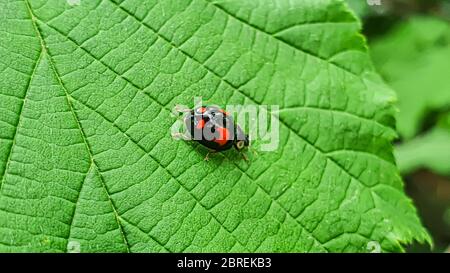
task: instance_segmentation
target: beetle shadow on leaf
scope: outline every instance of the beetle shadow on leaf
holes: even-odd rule
[[[213,165],[218,166],[222,164],[222,161],[229,161],[230,163],[237,164],[242,161],[245,161],[243,156],[240,152],[235,149],[231,149],[226,151],[214,151],[209,149],[194,141],[189,141],[191,142],[187,142],[195,151],[197,153],[204,159],[208,156],[209,159],[204,161],[210,164],[215,164]],[[244,153],[246,152],[245,150]]]

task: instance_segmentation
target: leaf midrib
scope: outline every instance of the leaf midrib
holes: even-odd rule
[[[123,231],[123,227],[119,219],[119,216],[115,207],[114,203],[111,198],[109,192],[101,174],[95,161],[89,144],[87,140],[83,129],[80,123],[77,115],[70,100],[68,92],[62,81],[61,77],[57,71],[51,56],[47,51],[47,46],[45,41],[42,36],[41,32],[38,25],[36,23],[37,18],[32,11],[31,7],[28,0],[24,0],[34,29],[37,37],[39,39],[41,46],[41,51],[40,55],[47,55],[50,67],[54,75],[57,79],[59,84],[64,91],[66,100],[67,103],[79,130],[81,135],[90,159],[90,167],[86,173],[76,199],[71,220],[69,227],[69,235],[67,239],[67,246],[69,243],[70,235],[72,228],[73,219],[75,218],[78,200],[81,194],[81,190],[83,186],[92,167],[96,169],[100,177],[101,183],[107,195],[110,204],[113,211],[114,216],[118,226],[123,240],[128,252],[130,252],[130,246]],[[38,65],[40,58],[37,62],[36,66]],[[30,83],[31,86],[31,80]]]

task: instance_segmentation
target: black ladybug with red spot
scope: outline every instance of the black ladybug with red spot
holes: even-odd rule
[[[233,117],[228,113],[222,109],[216,106],[203,106],[192,109],[179,110],[188,114],[184,117],[184,124],[190,139],[197,142],[210,149],[214,152],[218,152],[228,150],[234,147],[239,151],[241,151],[250,144],[249,137],[241,128],[238,124],[235,123]],[[208,160],[208,154],[205,160]]]

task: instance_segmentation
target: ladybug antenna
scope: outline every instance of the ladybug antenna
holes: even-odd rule
[[[174,110],[177,114],[182,113],[187,113],[191,111],[192,110],[187,107],[183,105],[177,104],[174,108]]]

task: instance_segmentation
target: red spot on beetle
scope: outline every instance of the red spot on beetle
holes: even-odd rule
[[[228,129],[226,128],[220,127],[216,129],[216,133],[217,131],[219,135],[219,137],[214,139],[213,141],[217,143],[221,146],[225,145],[230,139],[230,135]]]

